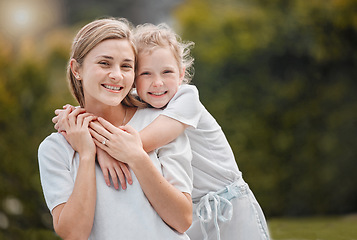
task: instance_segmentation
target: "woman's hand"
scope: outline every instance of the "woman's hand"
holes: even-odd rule
[[[109,186],[111,185],[110,180],[110,176],[112,179],[115,189],[119,189],[118,178],[121,185],[122,189],[126,189],[127,186],[126,183],[127,180],[129,184],[132,184],[132,179],[131,174],[128,167],[125,163],[120,162],[116,160],[107,153],[101,149],[97,147],[97,156],[98,162],[102,170],[106,184]]]
[[[96,116],[85,112],[84,108],[77,108],[71,112],[67,108],[65,111],[61,120],[61,124],[65,130],[60,132],[66,139],[70,144],[74,150],[78,152],[81,156],[86,155],[91,156],[95,156],[96,152],[96,147],[91,135],[89,131],[89,126],[90,122],[96,119]]]
[[[114,158],[119,161],[127,164],[130,166],[136,160],[142,158],[143,154],[147,155],[143,149],[142,144],[139,133],[135,129],[130,126],[122,126],[118,128],[114,126],[110,123],[102,118],[98,118],[98,122],[90,122],[90,131],[96,145],[105,151]]]

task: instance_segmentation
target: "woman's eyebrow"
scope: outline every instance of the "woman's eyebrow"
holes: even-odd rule
[[[123,60],[126,62],[134,62],[134,60],[129,58]]]
[[[110,60],[114,59],[112,56],[104,55],[100,55],[95,58],[99,58],[112,59]]]
[[[115,59],[111,56],[107,55],[100,55],[95,58],[103,58],[111,60]],[[127,58],[122,61],[126,62],[134,62],[134,60],[129,58]]]

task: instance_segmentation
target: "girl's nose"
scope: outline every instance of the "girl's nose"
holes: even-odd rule
[[[156,77],[153,82],[153,86],[158,87],[159,87],[163,85],[163,81],[160,77]]]

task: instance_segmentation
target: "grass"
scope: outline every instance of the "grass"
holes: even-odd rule
[[[295,218],[283,218],[269,219],[268,223],[272,239],[275,240],[357,240],[357,214],[355,215],[349,215],[338,217],[317,217]]]
[[[357,240],[357,214],[353,215],[349,215],[337,217],[316,217],[294,218],[276,218],[268,219],[268,223],[272,239],[273,240]],[[59,240],[52,230],[38,229],[16,229],[10,232],[5,232],[0,230],[0,240],[7,240],[9,239],[16,240],[24,239],[29,240]]]

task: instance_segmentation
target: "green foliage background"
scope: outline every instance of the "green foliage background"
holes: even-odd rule
[[[357,201],[356,175],[357,123],[357,53],[356,49],[357,37],[357,19],[355,14],[357,7],[357,1],[340,0],[314,1],[295,0],[287,1],[282,0],[266,1],[260,0],[232,1],[190,0],[175,12],[179,20],[183,37],[197,43],[194,50],[196,73],[194,82],[200,90],[202,101],[222,126],[233,148],[244,177],[255,193],[267,216],[326,214],[337,214],[356,211]]]
[[[357,211],[356,165],[357,151],[357,101],[356,97],[357,55],[357,0],[317,0],[313,1],[295,0],[286,1],[282,0],[186,0],[176,7],[173,14],[175,20],[173,26],[181,34],[184,40],[191,40],[197,43],[193,51],[196,72],[193,83],[198,86],[202,102],[222,126],[237,158],[238,165],[268,217],[314,215],[343,214]],[[37,161],[37,149],[39,144],[53,129],[51,121],[53,110],[68,102],[75,104],[68,90],[65,78],[65,70],[71,41],[74,34],[82,24],[53,29],[40,39],[23,39],[18,45],[0,34],[0,239],[54,239],[55,235],[46,229],[52,229],[51,218],[45,205],[40,184]],[[80,20],[86,22],[104,13],[94,13]],[[106,15],[121,16],[112,13],[108,10]]]

